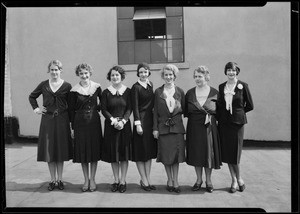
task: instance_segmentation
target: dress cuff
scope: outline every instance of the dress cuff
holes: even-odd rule
[[[141,125],[141,121],[139,120],[137,121],[135,121],[134,124],[137,125]]]

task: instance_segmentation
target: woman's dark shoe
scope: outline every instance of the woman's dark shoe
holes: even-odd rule
[[[94,192],[97,188],[96,184],[94,185],[90,185],[90,189],[89,187],[90,191],[90,192]]]
[[[199,184],[195,183],[193,187],[192,186],[192,191],[196,191],[200,190],[201,186],[203,182],[202,182]]]
[[[156,190],[156,187],[153,185],[149,185],[149,186],[151,190]]]
[[[62,180],[58,181],[58,189],[63,190],[64,189],[64,185],[62,181],[60,181]]]
[[[230,190],[228,191],[231,193],[235,193],[236,191],[236,187],[231,186]]]
[[[118,191],[119,187],[119,183],[113,183],[111,186],[111,191],[114,192]]]
[[[126,183],[124,184],[120,184],[119,187],[119,191],[120,193],[124,193],[126,190]]]
[[[244,184],[240,186],[239,184],[239,191],[242,192],[245,190],[245,184]]]
[[[174,187],[173,186],[169,186],[167,183],[167,189],[166,187],[167,191],[172,192],[174,191]]]
[[[88,191],[89,187],[90,186],[82,186],[82,192],[84,192]]]
[[[181,191],[180,187],[178,186],[179,187],[174,187],[173,191],[176,193],[180,193]]]
[[[140,180],[140,182],[141,188],[145,190],[146,191],[151,191],[151,189],[149,185],[147,186],[144,184],[142,180]]]
[[[207,182],[206,184],[206,191],[210,193],[214,192],[213,191],[213,185],[207,185]]]
[[[55,188],[56,183],[57,182],[54,181],[50,182],[48,186],[48,190],[51,191]]]

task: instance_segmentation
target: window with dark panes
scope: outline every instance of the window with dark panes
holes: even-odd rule
[[[183,14],[182,7],[117,7],[118,33],[118,58],[119,64],[137,64],[141,62],[156,63],[184,62],[184,57]]]

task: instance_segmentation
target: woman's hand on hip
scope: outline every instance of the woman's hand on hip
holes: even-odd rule
[[[42,107],[39,107],[38,111],[35,112],[38,114],[44,114],[48,111],[47,110],[44,106],[40,106]]]

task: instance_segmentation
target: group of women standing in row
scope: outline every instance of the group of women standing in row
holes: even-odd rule
[[[178,68],[171,64],[165,65],[161,71],[161,76],[165,83],[154,91],[153,84],[148,78],[151,74],[150,68],[147,63],[138,64],[137,71],[138,80],[130,89],[122,83],[125,78],[125,70],[119,66],[112,67],[106,75],[111,84],[108,88],[102,91],[100,84],[91,80],[92,70],[91,66],[84,63],[77,66],[75,72],[79,79],[79,83],[74,86],[61,79],[62,65],[60,61],[54,60],[49,63],[48,68],[51,79],[41,82],[29,96],[29,100],[35,113],[42,114],[39,136],[37,161],[48,162],[51,179],[47,190],[53,190],[56,186],[61,190],[65,188],[62,180],[63,162],[72,159],[74,163],[81,163],[84,177],[83,192],[96,190],[95,178],[98,160],[102,160],[111,164],[114,177],[114,181],[111,185],[111,192],[118,191],[122,193],[126,191],[126,178],[129,160],[135,162],[140,176],[140,187],[146,191],[151,191],[156,189],[150,178],[152,158],[164,165],[167,177],[166,189],[170,192],[181,193],[178,180],[179,164],[185,162],[195,168],[197,179],[191,190],[195,191],[200,190],[202,183],[202,172],[204,167],[207,192],[213,192],[213,185],[211,179],[212,169],[219,169],[223,162],[228,163],[232,181],[230,192],[234,193],[238,189],[242,192],[245,188],[245,184],[241,176],[239,166],[243,144],[244,126],[247,122],[246,113],[254,108],[248,84],[237,79],[240,69],[236,63],[230,62],[226,64],[224,72],[227,77],[227,81],[221,84],[218,90],[208,85],[210,77],[207,67],[201,66],[194,70],[193,76],[196,86],[192,88],[185,94],[183,90],[175,84],[178,73]],[[104,125],[104,136],[101,129],[100,111],[105,118]],[[36,99],[43,94],[43,104],[40,108]],[[186,132],[183,123],[183,116],[188,118]],[[129,118],[133,111],[133,131]]]

